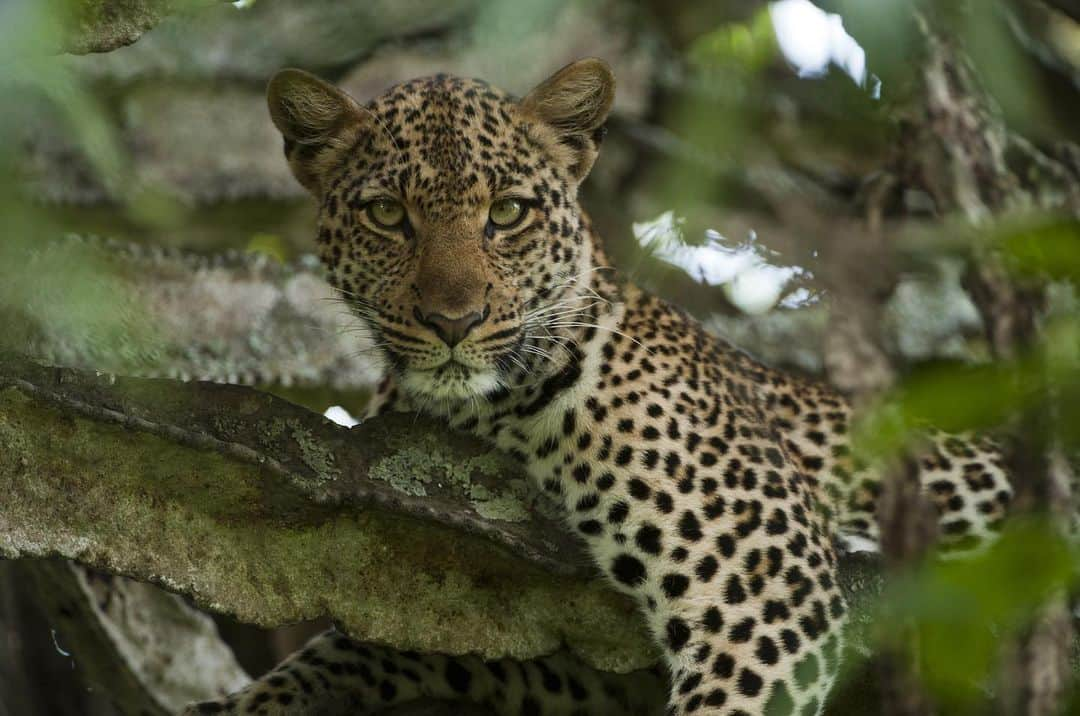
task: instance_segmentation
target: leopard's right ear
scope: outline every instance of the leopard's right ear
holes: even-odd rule
[[[275,74],[268,85],[267,100],[272,121],[284,137],[286,156],[296,179],[313,193],[318,194],[321,189],[321,180],[329,169],[340,157],[341,151],[354,143],[362,122],[362,113],[358,103],[343,91],[311,74],[297,69],[284,69]]]

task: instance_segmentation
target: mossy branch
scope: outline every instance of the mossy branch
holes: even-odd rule
[[[123,378],[43,367],[15,356],[0,357],[0,553],[7,557],[63,556],[100,570],[155,583],[194,599],[200,606],[266,627],[328,615],[356,638],[424,650],[531,658],[566,646],[599,668],[622,670],[648,665],[655,657],[630,602],[611,592],[592,572],[578,545],[545,510],[540,498],[500,455],[407,415],[372,421],[349,431],[299,407],[254,390],[223,385]]]
[[[657,657],[631,602],[609,589],[544,500],[501,454],[412,416],[389,416],[348,430],[276,397],[237,386],[125,378],[42,366],[18,356],[0,355],[0,555],[11,558],[62,556],[102,571],[152,582],[193,599],[202,608],[267,627],[328,615],[355,638],[419,650],[528,659],[565,647],[596,668],[621,671],[648,666]],[[858,590],[876,587],[876,579],[861,564],[846,573]]]

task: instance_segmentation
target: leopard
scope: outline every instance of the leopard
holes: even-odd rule
[[[837,576],[838,553],[845,540],[875,541],[883,472],[852,449],[852,401],[821,381],[771,368],[706,330],[689,313],[639,287],[615,270],[577,194],[599,156],[615,94],[615,78],[605,61],[589,57],[565,66],[520,98],[480,81],[442,74],[403,82],[365,103],[303,70],[281,70],[268,85],[268,107],[293,175],[318,201],[316,248],[339,297],[374,336],[386,371],[368,415],[402,410],[426,414],[509,453],[561,510],[611,587],[633,598],[662,657],[662,669],[628,679],[590,675],[565,654],[527,662],[412,653],[357,642],[332,629],[240,693],[191,706],[190,713],[375,713],[419,697],[472,702],[499,714],[706,714],[718,716],[822,714],[839,668],[847,609]],[[1001,447],[991,439],[929,432],[917,462],[920,486],[937,512],[943,549],[985,543],[999,533],[1014,495]],[[645,684],[660,679],[667,702],[649,701]]]

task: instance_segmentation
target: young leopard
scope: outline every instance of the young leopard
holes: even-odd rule
[[[837,669],[846,607],[835,581],[834,535],[874,539],[878,478],[853,462],[848,445],[849,404],[831,389],[768,369],[705,331],[683,311],[614,276],[576,194],[597,156],[615,87],[607,65],[591,58],[567,66],[519,101],[481,82],[440,75],[400,84],[364,106],[308,73],[285,69],[269,85],[269,106],[292,170],[319,201],[318,248],[334,286],[377,337],[389,369],[379,393],[378,410],[418,410],[443,418],[450,426],[480,436],[518,458],[535,481],[564,504],[569,527],[579,533],[614,587],[634,597],[664,655],[671,683],[667,714],[819,714]],[[399,653],[358,644],[332,631],[239,695],[191,708],[194,713],[356,713],[424,696],[473,700],[500,714],[585,714],[656,713],[625,681],[582,683],[565,657],[520,664]],[[993,535],[1012,495],[995,445],[937,436],[922,463],[922,481],[941,513],[943,540],[961,545]]]

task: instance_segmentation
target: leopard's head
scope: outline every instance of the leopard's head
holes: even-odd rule
[[[479,81],[441,75],[402,83],[362,105],[339,89],[303,71],[283,70],[272,79],[267,93],[271,117],[285,140],[285,152],[294,175],[319,201],[317,248],[343,298],[370,328],[404,391],[418,398],[460,400],[485,396],[500,389],[530,356],[551,355],[558,349],[556,331],[582,302],[593,260],[590,233],[577,202],[577,191],[596,158],[614,93],[614,79],[606,64],[588,58],[565,67],[519,100]]]

